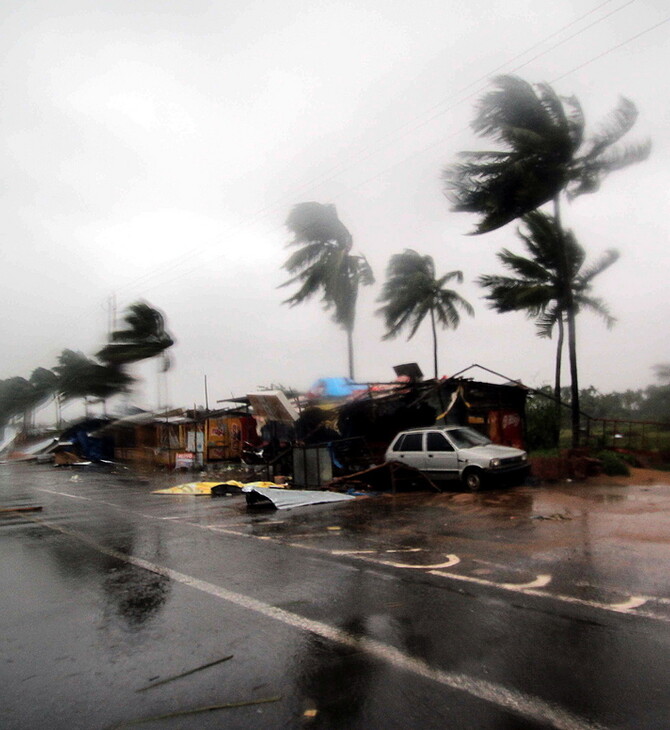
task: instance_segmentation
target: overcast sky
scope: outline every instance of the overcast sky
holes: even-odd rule
[[[104,343],[112,294],[119,310],[141,297],[163,310],[177,343],[169,379],[169,400],[178,406],[204,402],[203,375],[208,376],[210,402],[275,382],[304,389],[320,376],[347,374],[345,336],[315,302],[291,309],[281,303],[290,291],[279,288],[289,235],[283,225],[291,205],[308,199],[333,204],[374,268],[378,283],[359,297],[356,343],[356,375],[362,381],[391,379],[393,364],[415,360],[432,375],[429,323],[413,338],[381,342],[382,322],[374,313],[389,256],[408,247],[433,256],[439,273],[462,268],[466,280],[459,290],[475,307],[477,316],[440,335],[440,370],[448,375],[476,362],[537,387],[552,382],[554,341],[539,340],[525,316],[488,311],[474,278],[499,271],[495,254],[501,247],[520,248],[513,224],[486,236],[468,237],[476,218],[451,212],[441,190],[440,172],[460,151],[480,144],[469,127],[477,97],[496,73],[514,72],[531,82],[551,81],[559,93],[578,95],[592,130],[623,94],[635,102],[641,114],[629,140],[652,138],[651,159],[611,175],[597,194],[581,197],[565,209],[565,220],[593,259],[612,246],[620,250],[622,259],[596,281],[595,293],[605,298],[619,322],[612,331],[586,313],[578,319],[581,384],[607,391],[641,387],[653,381],[652,365],[670,361],[668,274],[670,162],[668,151],[670,28],[667,0],[566,1],[414,0],[299,1],[109,0],[103,2],[36,0],[2,4],[2,223],[0,378],[29,374],[36,366],[52,367],[63,347],[92,354]],[[137,401],[156,405],[153,365],[136,370],[147,377]]]

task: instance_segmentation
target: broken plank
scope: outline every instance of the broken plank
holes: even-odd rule
[[[43,507],[41,506],[33,506],[31,507],[4,507],[0,508],[0,514],[6,513],[10,513],[19,512],[17,513],[26,512],[31,512],[42,511]]]
[[[137,692],[142,692],[155,687],[160,686],[178,679],[192,674],[232,659],[234,655],[229,655],[222,658],[167,678],[157,682],[152,683],[135,691]]]
[[[114,730],[163,720],[219,710],[246,707],[261,704],[277,702],[281,700],[281,696],[262,698],[262,699],[244,701],[219,704],[172,712],[129,721],[112,726],[109,730]]]

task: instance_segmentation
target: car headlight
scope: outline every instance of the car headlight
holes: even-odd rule
[[[521,457],[521,459],[524,463],[525,462],[528,460],[528,456],[526,452],[524,452]]]
[[[499,467],[501,462],[499,458],[494,458],[490,460],[489,464],[489,468],[494,468]]]

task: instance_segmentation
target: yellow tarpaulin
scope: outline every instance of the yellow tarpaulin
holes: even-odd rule
[[[279,486],[273,482],[254,482],[246,484],[235,480],[231,480],[224,482],[195,482],[187,483],[168,488],[155,490],[151,493],[156,494],[181,495],[191,495],[200,496],[202,495],[211,496],[213,487],[221,485],[233,486],[241,489],[246,486],[271,487],[276,488]]]

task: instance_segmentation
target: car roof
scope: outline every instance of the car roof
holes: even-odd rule
[[[438,430],[439,431],[452,430],[465,428],[465,426],[460,426],[456,425],[448,426],[435,425],[433,426],[421,427],[417,427],[409,429],[404,429],[398,433],[405,433],[422,432]]]

